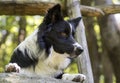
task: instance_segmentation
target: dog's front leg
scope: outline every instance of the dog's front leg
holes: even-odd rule
[[[71,80],[69,81],[79,82],[83,83],[83,82],[86,78],[86,76],[82,74],[63,74],[62,77],[63,80]]]

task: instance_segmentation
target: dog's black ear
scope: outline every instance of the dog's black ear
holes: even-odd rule
[[[76,28],[79,23],[79,21],[80,21],[82,17],[80,17],[70,20],[67,21],[69,22]]]
[[[57,22],[64,19],[63,18],[61,11],[61,7],[60,4],[56,4],[56,5],[49,9],[43,21],[43,23],[44,21],[46,25],[47,24],[48,26],[48,24]]]

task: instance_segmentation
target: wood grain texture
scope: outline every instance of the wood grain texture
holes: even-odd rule
[[[5,0],[7,1],[2,0],[1,2],[0,0],[0,15],[44,15],[47,11],[50,8],[56,4],[58,3],[45,2],[35,1],[30,1],[14,0],[15,1],[11,0]],[[80,8],[81,12],[83,16],[95,16],[99,17],[97,16],[102,16],[111,14],[120,13],[120,5],[116,5],[110,4],[112,5],[104,5],[92,7],[90,6],[81,5]],[[62,3],[61,6],[62,4],[62,8],[64,16],[68,16],[68,15],[65,10],[67,8],[64,8],[65,6],[64,7]]]
[[[88,51],[87,40],[86,42],[85,27],[82,19],[79,23],[79,24],[76,30],[76,39],[78,42],[83,48],[83,50],[84,50],[82,54],[80,55],[79,56],[77,60],[78,64],[78,69],[80,74],[81,73],[85,75],[86,75],[86,79],[84,83],[94,83],[93,78],[92,70],[91,65],[91,64]],[[68,11],[70,18],[74,18],[81,17],[80,7],[79,0],[67,0],[68,2],[68,7],[71,7]]]
[[[18,1],[20,2],[14,1],[7,1],[9,2],[5,1],[0,1],[0,15],[44,15],[47,11],[47,10],[53,6],[54,5],[56,5],[54,3],[40,2],[33,2],[35,1],[31,2],[26,2]]]
[[[75,83],[77,82],[67,81],[66,81],[58,79],[51,78],[47,77],[43,77],[36,75],[29,75],[17,73],[0,73],[0,83]]]

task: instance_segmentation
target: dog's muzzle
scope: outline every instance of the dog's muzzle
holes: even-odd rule
[[[83,51],[84,50],[80,47],[76,47],[75,51],[75,55],[80,55]]]
[[[82,46],[81,46],[77,43],[75,43],[73,44],[74,48],[74,52],[73,50],[72,54],[70,54],[71,59],[72,58],[75,58],[83,52],[83,50]]]

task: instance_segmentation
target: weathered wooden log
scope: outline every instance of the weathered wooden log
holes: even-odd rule
[[[49,8],[56,4],[57,3],[46,2],[34,1],[24,0],[26,1],[22,0],[5,0],[7,1],[2,0],[1,2],[0,0],[0,15],[44,15]],[[107,15],[109,14],[120,13],[120,5],[116,5],[110,4],[112,5],[106,5],[98,6],[94,7],[86,6],[81,5],[80,8],[81,12],[83,16],[102,16],[107,14]],[[67,16],[67,14],[65,10],[67,8],[63,8],[66,7],[61,4],[62,6],[63,11],[64,9],[64,16]]]
[[[84,83],[94,83],[93,78],[92,70],[91,65],[90,58],[89,57],[88,48],[86,40],[85,31],[85,27],[83,21],[84,20],[81,20],[76,31],[76,39],[81,46],[82,44],[82,46],[84,50],[82,54],[80,55],[79,56],[77,62],[78,60],[78,66],[79,72],[84,73],[82,74],[86,75],[86,79]],[[82,17],[81,16],[80,7],[79,0],[67,0],[68,2],[68,7],[70,7],[70,8],[68,12],[69,12],[70,18]]]
[[[36,75],[29,75],[17,73],[0,73],[0,83],[75,83],[77,82],[67,81],[61,80],[59,79],[60,80],[57,79],[45,77],[41,77]]]

